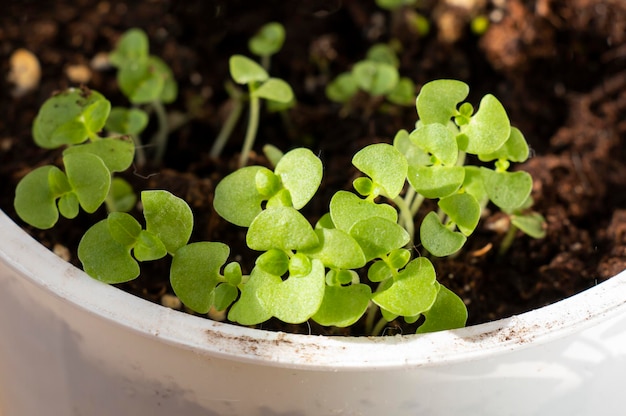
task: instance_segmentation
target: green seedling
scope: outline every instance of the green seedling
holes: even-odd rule
[[[364,91],[372,97],[383,97],[393,104],[404,106],[414,105],[415,99],[415,85],[409,78],[399,76],[399,61],[393,49],[385,44],[376,44],[369,49],[365,59],[354,64],[351,71],[342,73],[327,85],[325,92],[327,97],[331,100],[346,105],[354,98],[358,91]]]
[[[102,138],[98,134],[105,124],[110,114],[110,102],[97,92],[84,89],[69,89],[50,98],[44,103],[34,121],[33,128],[33,136],[36,143],[42,148],[51,149],[65,147],[63,154],[64,171],[53,165],[41,166],[28,174],[18,183],[14,204],[17,214],[26,222],[38,228],[47,229],[53,226],[61,215],[67,218],[77,217],[80,208],[89,213],[94,213],[105,201],[110,208],[127,208],[134,203],[132,191],[128,191],[128,184],[118,178],[112,179],[112,173],[124,171],[131,165],[134,155],[134,146],[132,140],[125,136]]]
[[[285,153],[271,146],[265,148],[274,168],[247,165],[224,177],[215,188],[214,211],[234,225],[246,228],[246,245],[258,255],[248,275],[237,262],[228,262],[230,247],[218,242],[189,242],[195,220],[186,202],[164,190],[143,191],[141,197],[145,225],[124,212],[113,212],[86,232],[78,246],[78,255],[87,274],[106,283],[128,282],[140,275],[141,263],[171,256],[170,281],[175,293],[187,307],[201,314],[211,310],[224,311],[229,320],[244,325],[258,325],[273,317],[294,325],[311,320],[325,326],[347,327],[363,319],[367,334],[380,334],[389,321],[400,319],[417,326],[418,333],[457,328],[466,324],[467,310],[461,299],[437,281],[435,268],[429,257],[412,253],[416,243],[414,225],[418,212],[424,214],[419,229],[419,242],[433,257],[456,254],[475,230],[484,209],[491,203],[509,215],[512,226],[503,244],[507,248],[518,229],[538,239],[544,235],[543,218],[530,210],[532,180],[527,172],[509,170],[511,163],[526,161],[530,152],[521,131],[511,126],[506,113],[497,98],[486,94],[475,111],[471,104],[463,102],[469,93],[468,85],[456,80],[439,80],[424,84],[415,102],[419,119],[413,131],[399,131],[392,144],[380,143],[366,146],[354,155],[351,163],[363,174],[352,183],[356,192],[340,190],[331,197],[328,210],[314,225],[300,212],[314,197],[322,181],[323,163],[310,149],[298,148]],[[53,225],[58,215],[75,216],[79,205],[91,213],[107,196],[111,173],[130,165],[133,143],[129,140],[101,139],[95,133],[105,125],[110,105],[98,93],[72,90],[52,98],[42,109],[33,130],[37,142],[46,148],[73,144],[64,153],[65,172],[53,166],[36,169],[19,184],[16,199],[17,212],[27,217],[35,211],[33,225],[43,228]],[[246,58],[233,67],[234,78],[244,83],[257,83],[250,92],[261,90],[269,79],[261,66]],[[436,200],[437,210],[425,213],[419,208],[426,199]],[[473,166],[465,164],[467,154],[474,154],[485,166]],[[124,153],[123,157],[107,155],[112,149]]]
[[[155,148],[154,160],[157,162],[161,161],[165,152],[169,130],[168,120],[164,105],[175,101],[178,93],[178,88],[171,69],[163,60],[156,56],[149,54],[149,44],[147,35],[140,29],[131,29],[123,34],[116,47],[109,55],[110,61],[118,70],[117,78],[120,89],[133,105],[146,105],[156,114],[158,122],[158,129],[151,141]],[[137,116],[136,112],[131,115],[123,115],[136,131],[138,126],[143,123],[144,116]],[[119,128],[116,120],[114,127]],[[135,138],[140,133],[134,133]]]
[[[229,61],[230,74],[236,84],[248,86],[248,93],[244,92],[231,82],[226,83],[226,89],[233,104],[231,111],[212,147],[210,154],[213,157],[218,157],[233,131],[244,109],[245,101],[249,101],[249,115],[246,133],[239,161],[240,167],[245,165],[253,146],[258,129],[261,109],[261,100],[266,100],[269,109],[275,111],[283,111],[291,107],[294,101],[293,91],[287,82],[281,79],[269,76],[270,57],[281,49],[285,38],[285,32],[283,27],[280,23],[272,22],[263,26],[255,36],[250,39],[249,48],[255,54],[261,57],[262,65],[243,55],[233,55]]]

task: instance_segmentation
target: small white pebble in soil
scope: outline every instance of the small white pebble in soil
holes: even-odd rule
[[[179,298],[173,295],[169,294],[164,294],[161,299],[161,305],[172,309],[179,310],[182,308],[182,303]]]
[[[65,69],[66,75],[71,82],[79,84],[86,84],[91,80],[92,74],[91,70],[85,65],[79,64],[77,65],[68,65]]]
[[[54,253],[65,261],[69,263],[71,256],[70,252],[68,248],[60,244],[55,244],[53,247],[53,251]]]
[[[108,53],[104,52],[100,52],[95,55],[90,61],[90,65],[93,70],[100,71],[107,70],[113,67],[110,62]]]
[[[12,92],[14,96],[19,97],[24,95],[32,91],[38,87],[41,77],[41,68],[38,58],[31,52],[25,49],[18,49],[10,56],[10,72],[7,78],[9,82],[13,83],[15,87]]]

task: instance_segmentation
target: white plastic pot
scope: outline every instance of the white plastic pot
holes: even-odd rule
[[[626,276],[625,272],[588,291],[552,305],[511,318],[477,326],[419,336],[415,335],[378,338],[340,338],[275,333],[218,323],[161,307],[96,281],[45,249],[0,211],[0,414],[4,416],[64,415],[189,415],[490,415],[623,415],[623,382],[626,369]]]

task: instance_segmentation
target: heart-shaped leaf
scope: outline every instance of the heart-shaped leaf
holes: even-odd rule
[[[487,168],[481,167],[481,174],[483,179],[483,183],[490,200],[497,206],[505,211],[511,211],[521,206],[525,203],[531,192],[533,183],[532,178],[528,173],[523,171],[513,172],[498,172]]]
[[[322,161],[308,149],[303,148],[299,148],[290,151],[281,158],[277,164],[274,173],[279,176],[284,187],[290,192],[292,203],[294,208],[299,209],[307,204],[317,191],[322,180],[323,170]]]
[[[345,191],[339,191],[331,198],[330,207],[330,216],[335,227],[349,233],[353,225],[362,220],[374,217],[381,217],[393,222],[397,222],[397,211],[389,205],[385,204],[377,204],[360,198],[352,193]]]
[[[255,325],[264,322],[272,317],[272,313],[260,303],[258,293],[261,289],[267,286],[274,286],[278,285],[283,281],[280,277],[263,271],[259,267],[255,267],[252,272],[248,281],[242,288],[239,300],[233,304],[228,314],[229,321],[237,322],[242,325]]]
[[[292,89],[288,83],[281,79],[275,78],[269,78],[257,89],[253,93],[255,96],[269,100],[275,101],[281,103],[288,103],[294,99],[294,94]]]
[[[92,226],[83,236],[78,247],[78,256],[83,266],[84,271],[92,277],[105,283],[110,284],[114,284],[123,283],[134,279],[139,275],[140,271],[138,263],[130,254],[130,248],[121,244],[112,237],[106,219]]]
[[[424,247],[433,255],[439,257],[447,256],[455,253],[465,244],[466,238],[462,233],[453,231],[442,224],[435,212],[431,212],[423,219],[420,229],[420,239]]]
[[[412,187],[426,198],[441,198],[452,194],[460,188],[464,181],[465,171],[463,167],[459,166],[450,166],[434,165],[432,166],[409,166],[407,178]]]
[[[277,22],[271,22],[262,26],[260,30],[249,40],[248,45],[249,48],[252,53],[259,56],[270,56],[276,53],[281,49],[285,39],[285,30],[283,25]]]
[[[455,80],[442,79],[429,82],[423,85],[416,100],[416,104],[417,112],[421,121],[426,124],[437,123],[446,125],[451,118],[457,113],[457,105],[466,98],[469,92],[469,87],[465,83]]]
[[[364,314],[367,309],[371,295],[371,291],[370,287],[364,284],[354,284],[347,286],[326,286],[322,302],[318,310],[311,318],[321,325],[328,326],[346,327],[355,323]]]
[[[352,74],[357,85],[365,91],[374,96],[384,95],[392,91],[398,82],[399,76],[397,69],[392,65],[385,63],[368,60],[364,60],[355,64],[352,70]]]
[[[260,213],[253,221],[248,230],[246,237],[247,244],[252,250],[265,251],[275,248],[287,251],[290,250],[303,250],[312,248],[318,245],[319,241],[312,227],[305,217],[292,207],[278,206],[268,208]]]
[[[173,257],[170,272],[170,282],[175,293],[186,306],[199,313],[208,313],[212,302],[212,293],[218,283],[219,271],[228,258],[230,248],[224,244],[216,242],[198,242],[181,247]]]
[[[517,215],[511,215],[511,223],[526,234],[533,238],[540,239],[546,236],[545,222],[545,218],[541,215],[537,213],[529,213],[531,214]]]
[[[41,107],[33,123],[33,136],[36,143],[41,147],[49,149],[71,144],[78,144],[84,142],[88,137],[93,136],[103,128],[110,111],[110,102],[99,93],[91,90],[70,88],[48,99]]]
[[[244,227],[249,227],[253,220],[262,210],[261,205],[265,198],[258,192],[256,183],[257,173],[261,170],[267,171],[266,173],[273,174],[269,169],[259,166],[248,166],[237,170],[223,178],[218,184],[215,190],[214,201],[214,208],[221,217],[236,225]]]
[[[511,128],[509,119],[503,106],[493,95],[487,94],[481,100],[478,111],[472,116],[468,124],[462,126],[459,138],[459,147],[468,153],[475,154],[486,154],[494,152],[504,144],[510,136]]]
[[[79,200],[81,206],[86,212],[91,213],[95,212],[105,200],[109,192],[111,181],[111,174],[101,158],[91,153],[77,154],[71,154],[64,155],[63,160],[68,181]]]
[[[107,218],[107,223],[111,237],[120,244],[128,248],[132,248],[136,243],[142,230],[142,228],[138,221],[136,220],[130,215],[126,213],[116,212],[111,212]]]
[[[15,191],[14,207],[17,213],[22,220],[31,225],[40,229],[49,229],[58,221],[59,213],[56,204],[56,199],[59,195],[55,194],[51,188],[49,178],[53,171],[65,178],[65,174],[55,166],[47,165],[35,169],[22,178],[18,184]],[[66,184],[69,192],[69,185],[65,179]]]
[[[326,85],[325,92],[326,96],[332,101],[342,103],[349,101],[358,91],[358,86],[351,72],[346,72],[341,74]]]
[[[350,235],[358,242],[364,253],[367,261],[384,256],[393,250],[404,246],[409,242],[410,237],[406,230],[395,222],[381,217],[373,217],[368,219],[357,222],[350,230]]]
[[[389,284],[385,285],[384,289],[375,293],[372,297],[372,301],[387,311],[400,316],[416,316],[431,308],[436,299],[438,290],[435,271],[430,261],[425,258],[421,257],[410,262],[404,270],[402,270],[396,278],[392,280],[388,280]]]
[[[64,150],[63,155],[75,154],[79,153],[83,154],[88,153],[98,156],[104,163],[107,168],[110,172],[120,172],[124,171],[130,167],[134,158],[135,146],[131,138],[123,136],[109,139],[103,139],[81,145],[70,147]]]
[[[365,256],[361,248],[355,239],[345,232],[338,229],[317,228],[315,231],[319,240],[319,245],[313,250],[306,250],[302,252],[312,258],[320,260],[326,267],[340,269],[356,269],[364,266],[366,262]]]
[[[529,155],[529,147],[523,135],[520,130],[514,127],[511,127],[510,135],[506,142],[498,149],[494,152],[486,154],[479,154],[479,159],[482,161],[489,161],[499,159],[505,159],[514,162],[523,162],[527,160]]]
[[[376,184],[384,189],[388,197],[392,199],[399,195],[404,185],[407,173],[408,165],[406,158],[394,146],[384,143],[380,143],[367,146],[355,154],[352,160],[353,165],[372,179]]]
[[[439,290],[434,304],[426,311],[422,313],[426,318],[424,323],[417,329],[417,333],[425,333],[464,327],[466,323],[468,315],[467,309],[463,301],[455,294],[444,286],[437,283]]]
[[[457,226],[463,235],[468,236],[474,231],[479,221],[481,213],[481,207],[473,196],[467,193],[461,193],[459,194],[454,194],[439,200],[438,205],[442,210]]]
[[[458,150],[456,138],[451,130],[442,124],[423,124],[410,134],[410,138],[414,144],[436,157],[443,165],[454,166],[458,158]]]
[[[133,28],[125,32],[118,42],[114,51],[109,55],[109,59],[112,64],[117,67],[122,67],[131,63],[148,57],[149,49],[149,42],[146,33],[140,29]]]
[[[318,260],[313,259],[311,271],[308,275],[295,277],[291,276],[284,281],[268,284],[258,289],[258,299],[263,308],[270,312],[273,316],[284,322],[295,324],[304,322],[317,312],[323,300],[325,288],[325,273],[323,264]]]
[[[166,191],[160,190],[155,190],[151,191],[142,191],[141,196],[146,222],[146,230],[156,236],[165,246],[168,253],[173,254],[187,243],[191,235],[193,227],[193,215],[191,210],[187,203],[183,200]]]
[[[235,82],[242,84],[248,84],[257,81],[261,82],[266,80],[270,77],[267,72],[263,67],[253,60],[242,55],[233,55],[229,60],[229,66],[231,75]]]

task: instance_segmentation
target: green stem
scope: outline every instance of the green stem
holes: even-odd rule
[[[505,255],[510,248],[516,236],[518,229],[519,228],[511,223],[507,232],[501,243],[498,254],[501,256]]]
[[[370,332],[371,336],[376,336],[380,335],[385,327],[389,322],[383,318],[381,317],[374,327],[371,333]]]
[[[153,137],[151,143],[156,147],[154,161],[159,164],[162,160],[166,150],[167,145],[168,131],[168,126],[167,115],[165,109],[163,105],[160,101],[153,101],[151,104],[157,116],[158,124],[158,129],[156,133]]]
[[[245,166],[248,160],[250,151],[252,150],[259,123],[261,103],[259,97],[255,96],[254,91],[256,88],[253,84],[249,84],[250,94],[250,104],[248,125],[239,161],[239,167]]]
[[[410,237],[407,247],[412,247],[414,242],[415,234],[414,224],[412,215],[409,207],[406,203],[404,199],[398,196],[392,200],[398,206],[400,213],[400,221],[401,225],[405,228],[408,233]]]
[[[134,143],[135,147],[135,156],[136,162],[139,167],[141,167],[145,165],[147,160],[145,150],[140,138],[139,135],[132,135],[129,137],[131,137]]]
[[[425,199],[424,195],[418,194],[417,195],[411,203],[410,206],[410,212],[412,216],[415,216]]]
[[[231,135],[240,117],[244,107],[243,99],[239,98],[232,98],[233,106],[216,139],[211,149],[210,154],[211,157],[216,158],[220,155],[224,147]]]

